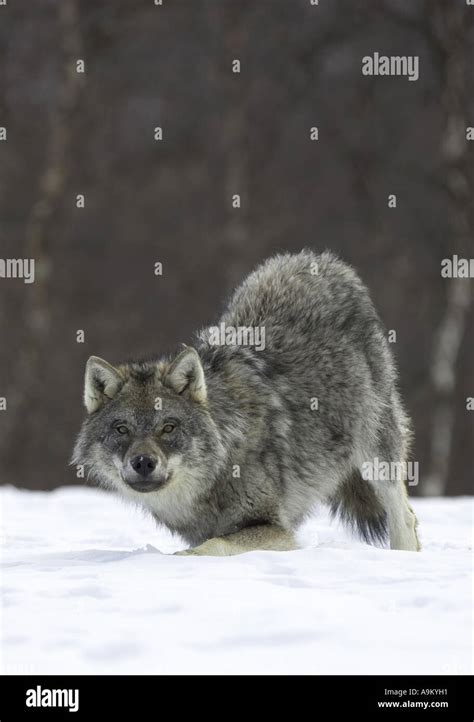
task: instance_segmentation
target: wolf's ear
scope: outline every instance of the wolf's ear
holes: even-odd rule
[[[84,397],[84,402],[88,413],[92,413],[98,409],[108,400],[114,397],[123,384],[124,380],[118,371],[106,361],[98,357],[92,356],[87,361],[85,374]]]
[[[192,399],[200,403],[205,403],[207,397],[207,393],[204,372],[199,356],[195,349],[191,347],[186,347],[176,358],[172,363],[165,377],[166,383],[174,389],[179,394],[187,391]]]

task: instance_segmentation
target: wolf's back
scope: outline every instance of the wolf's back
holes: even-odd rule
[[[361,332],[360,325],[381,325],[366,288],[353,269],[328,252],[318,255],[308,250],[296,254],[280,254],[269,259],[255,270],[235,292],[221,320],[226,326],[239,327],[265,327],[267,349],[282,352],[286,347],[294,351],[301,344],[307,346],[312,338],[316,342],[324,330],[336,333],[340,328],[345,334],[356,335]]]
[[[272,380],[272,387],[292,410],[295,425],[309,424],[313,430],[318,426],[323,429],[340,427],[349,440],[361,436],[376,438],[387,405],[398,409],[396,426],[404,426],[404,418],[396,389],[396,369],[383,327],[366,287],[352,268],[327,251],[319,255],[304,249],[301,253],[277,255],[265,262],[252,273],[235,292],[221,320],[228,327],[263,327],[265,331],[265,348],[262,352],[249,349],[250,358],[261,360],[266,378]],[[322,404],[317,419],[313,413],[308,411],[310,400],[317,397]],[[226,349],[221,349],[222,356],[226,357]]]

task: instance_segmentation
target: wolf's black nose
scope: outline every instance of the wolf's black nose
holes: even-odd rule
[[[130,460],[130,463],[135,472],[144,478],[150,475],[154,470],[156,466],[156,460],[150,457],[146,456],[136,456]]]

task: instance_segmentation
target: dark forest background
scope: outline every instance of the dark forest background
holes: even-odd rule
[[[0,412],[0,482],[39,490],[78,482],[67,461],[82,417],[82,383],[85,360],[93,353],[112,361],[166,352],[189,340],[194,330],[216,319],[228,294],[258,262],[279,250],[330,249],[355,266],[370,289],[386,327],[397,331],[397,343],[392,346],[399,366],[403,396],[414,421],[416,439],[412,457],[420,462],[421,485],[413,493],[473,493],[473,413],[466,410],[466,398],[474,395],[474,338],[472,282],[441,278],[441,259],[454,255],[473,257],[473,143],[466,139],[466,126],[474,126],[474,9],[463,0],[321,0],[316,7],[308,0],[162,0],[108,0],[9,0],[0,7],[0,126],[7,129],[7,140],[0,142],[0,258],[36,258],[36,283],[0,278],[0,396],[7,398],[7,409]],[[375,53],[419,56],[420,78],[362,76],[361,57]],[[242,208],[232,208],[232,195],[241,194]],[[388,208],[388,194],[397,194],[397,208]],[[241,60],[241,74],[232,73],[232,60]],[[310,141],[310,127],[319,129],[319,141]],[[76,195],[84,194],[85,208],[76,208]],[[154,263],[163,263],[163,276],[154,275]],[[76,60],[84,59],[85,73],[76,72]],[[84,329],[85,343],[76,343],[77,330]],[[163,128],[163,141],[154,140],[157,126]]]

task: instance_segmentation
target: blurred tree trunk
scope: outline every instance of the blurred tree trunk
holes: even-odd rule
[[[45,166],[39,180],[38,196],[27,221],[23,257],[35,259],[35,282],[25,289],[22,316],[24,338],[16,369],[16,381],[9,398],[8,426],[2,436],[2,458],[6,457],[12,447],[10,442],[18,432],[25,431],[25,424],[33,424],[37,406],[34,400],[36,392],[43,385],[39,369],[43,352],[47,342],[51,321],[51,305],[48,299],[48,280],[52,271],[51,250],[51,238],[48,234],[48,227],[61,199],[67,174],[67,160],[71,134],[72,116],[77,103],[82,74],[76,72],[76,61],[82,57],[79,13],[77,0],[57,0],[57,22],[62,68],[57,97],[57,106],[53,115],[50,140],[45,159]]]
[[[429,37],[441,77],[441,102],[444,114],[445,129],[441,149],[441,170],[445,187],[450,200],[452,212],[453,248],[460,257],[469,257],[472,250],[474,224],[472,214],[472,169],[469,163],[466,130],[468,114],[468,104],[467,71],[470,10],[465,4],[437,0],[426,4]],[[429,473],[421,491],[426,495],[440,495],[446,493],[448,485],[453,432],[455,418],[454,395],[456,380],[458,354],[466,331],[466,325],[471,299],[470,279],[451,279],[447,282],[446,305],[435,340],[431,370],[431,376],[434,398],[434,409],[431,439],[431,456]]]

